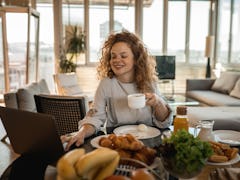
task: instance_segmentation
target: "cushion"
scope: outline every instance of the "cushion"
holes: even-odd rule
[[[39,83],[32,83],[32,84],[26,87],[27,88],[22,88],[18,89],[17,93],[19,109],[23,110],[36,112],[36,107],[34,98],[34,94],[40,94],[40,88],[38,84]]]
[[[4,102],[6,107],[18,109],[17,98],[17,96],[15,92],[8,92],[10,93],[5,93],[4,96]]]
[[[237,97],[235,98],[240,98],[240,78],[239,78],[236,83],[233,89],[230,93],[230,96]]]
[[[220,78],[216,79],[212,87],[211,88],[213,91],[217,91],[222,93],[229,94],[233,88],[236,82],[240,76],[240,73],[238,72],[234,72],[226,71],[221,74]]]

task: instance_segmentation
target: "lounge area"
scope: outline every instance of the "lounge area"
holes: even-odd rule
[[[151,107],[151,119],[146,125],[148,129],[153,128],[151,132],[152,137],[144,139],[138,138],[143,144],[142,149],[146,148],[144,153],[157,150],[156,157],[158,165],[150,168],[143,166],[157,179],[185,179],[185,177],[174,174],[164,166],[159,148],[163,144],[163,139],[169,137],[174,130],[174,119],[177,115],[177,106],[186,106],[190,134],[196,137],[201,129],[200,125],[201,121],[214,121],[211,132],[227,134],[225,139],[238,144],[225,143],[231,151],[238,149],[235,157],[219,164],[206,162],[200,172],[189,179],[196,180],[207,179],[214,180],[218,174],[223,180],[228,179],[225,172],[229,172],[233,177],[240,177],[240,140],[235,135],[240,133],[240,51],[239,46],[240,28],[236,22],[240,22],[240,14],[239,3],[234,1],[227,2],[223,0],[178,1],[144,0],[127,1],[119,0],[90,0],[57,1],[43,0],[22,0],[18,1],[2,0],[0,4],[1,33],[0,38],[0,81],[0,106],[8,108],[14,112],[27,112],[26,117],[40,113],[51,117],[41,117],[53,120],[58,143],[63,141],[61,136],[66,136],[70,140],[82,126],[82,120],[90,123],[95,129],[95,133],[88,136],[80,147],[84,149],[85,154],[99,148],[100,137],[112,134],[125,135],[133,131],[137,134],[145,131],[146,127],[141,127],[144,118],[148,116],[148,110],[139,108],[127,110],[140,119],[135,122],[126,115],[125,111],[119,113],[116,109],[120,107],[125,110],[128,105],[127,98],[123,101],[118,97],[134,92],[133,88],[128,89],[130,83],[113,79],[110,86],[106,87],[107,83],[101,85],[103,77],[114,73],[114,67],[106,73],[108,67],[103,68],[103,65],[111,64],[111,59],[122,62],[115,66],[116,70],[127,64],[121,54],[117,59],[116,50],[108,54],[109,62],[104,62],[102,45],[111,34],[125,30],[136,35],[143,43],[156,66],[157,88],[160,92],[162,113],[167,123],[158,123],[155,109],[160,103]],[[0,180],[14,179],[14,167],[24,164],[26,159],[22,159],[21,153],[16,153],[9,136],[2,121],[0,119]],[[41,160],[49,157],[44,156],[36,159],[39,164],[39,179],[50,180],[56,179],[59,174],[56,166]],[[97,111],[94,101],[101,99],[99,95],[107,97],[101,103],[106,106],[103,113],[101,108]],[[124,133],[117,131],[119,127],[125,126],[127,122],[136,129],[123,129]],[[115,94],[119,99],[115,101],[110,98]],[[109,122],[113,124],[118,123],[111,128],[107,127]],[[27,160],[29,168],[34,161]],[[98,120],[96,126],[91,124],[94,120]],[[219,139],[215,138],[216,143],[222,143]],[[131,152],[131,159],[136,153]],[[17,26],[17,22],[21,22],[21,26]],[[46,127],[46,135],[50,130]],[[77,147],[72,145],[71,150]],[[29,157],[35,158],[31,153]],[[146,79],[149,74],[145,73]]]

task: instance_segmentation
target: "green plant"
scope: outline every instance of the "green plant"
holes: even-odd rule
[[[187,178],[189,178],[195,175],[200,172],[202,168],[205,164],[207,159],[212,155],[213,151],[209,143],[207,142],[202,141],[198,138],[194,138],[194,136],[190,134],[185,130],[179,130],[170,137],[163,140],[163,144],[160,147],[161,156],[163,157],[163,163],[165,167],[169,172],[178,177]]]
[[[76,70],[77,64],[73,62],[72,61],[67,59],[64,53],[60,59],[60,71],[61,73],[65,73],[76,72]]]
[[[72,72],[76,72],[77,63],[77,59],[80,53],[84,53],[86,48],[85,43],[85,34],[82,32],[80,27],[78,26],[67,26],[66,29],[65,45],[65,49],[63,50],[62,48],[62,52],[60,58],[60,72],[65,73]]]

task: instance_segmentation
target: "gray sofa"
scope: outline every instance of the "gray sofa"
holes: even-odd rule
[[[186,84],[186,96],[192,99],[199,101],[202,106],[240,106],[240,72],[231,72],[225,71],[227,72],[222,73],[219,79],[187,79]]]
[[[23,110],[37,112],[36,107],[34,99],[34,94],[50,94],[50,91],[46,82],[43,78],[39,82],[35,82],[31,83],[25,87],[21,88],[14,92],[5,93],[4,96],[4,102],[6,107],[14,108]]]
[[[195,126],[199,120],[205,120],[209,119],[214,121],[215,119],[214,130],[220,129],[231,130],[235,130],[240,131],[240,72],[230,72],[226,71],[221,74],[220,78],[216,79],[188,79],[186,82],[186,96],[192,99],[199,101],[201,107],[188,107],[188,113],[190,124],[191,126]]]

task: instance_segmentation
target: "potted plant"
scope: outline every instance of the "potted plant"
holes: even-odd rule
[[[60,72],[63,73],[76,72],[76,70],[78,58],[82,52],[83,53],[84,53],[86,48],[85,43],[85,35],[80,26],[66,26],[66,27],[65,47],[65,48],[61,54],[60,59]]]

